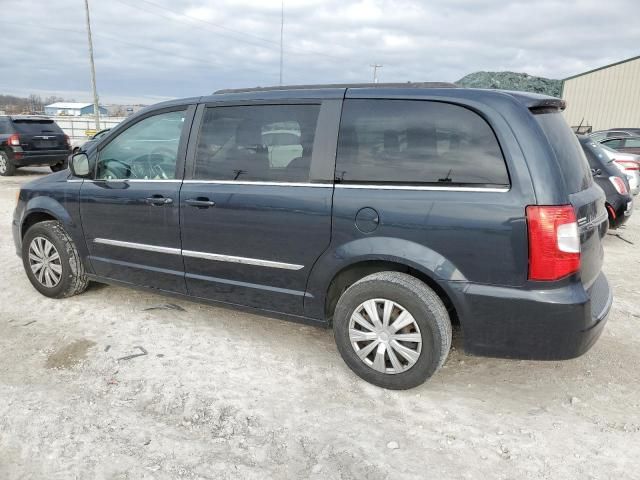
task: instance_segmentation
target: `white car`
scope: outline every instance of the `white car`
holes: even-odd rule
[[[630,192],[634,195],[640,194],[640,155],[631,154],[617,151],[603,144],[599,144],[609,159],[612,160],[617,167],[626,174],[629,182]]]

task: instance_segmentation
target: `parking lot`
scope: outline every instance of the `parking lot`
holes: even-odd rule
[[[28,281],[13,245],[10,226],[17,188],[48,170],[21,169],[15,177],[0,178],[0,306],[0,478],[94,479],[255,478],[307,478],[374,479],[395,478],[614,479],[637,478],[640,453],[640,288],[640,214],[634,215],[623,229],[610,232],[605,241],[605,271],[616,295],[607,326],[599,342],[584,357],[564,362],[527,362],[466,356],[461,348],[461,332],[454,333],[454,347],[443,369],[425,385],[409,391],[388,391],[367,384],[352,373],[339,357],[330,331],[110,286],[94,285],[83,295],[55,301],[38,294]]]

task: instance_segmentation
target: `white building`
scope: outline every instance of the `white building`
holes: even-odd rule
[[[94,111],[94,107],[93,103],[58,102],[51,104],[44,107],[45,114],[51,116],[63,115],[64,116],[70,116],[93,115]],[[101,115],[107,115],[107,109],[101,106],[99,108]]]

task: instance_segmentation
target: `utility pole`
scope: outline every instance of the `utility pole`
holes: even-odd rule
[[[384,65],[379,64],[375,63],[377,64],[372,64],[369,66],[373,68],[373,84],[378,83],[377,71],[378,69],[383,67]]]
[[[283,41],[284,19],[284,0],[281,0],[281,18],[280,41],[280,66],[279,81],[279,85],[283,85]]]
[[[94,104],[94,108],[95,124],[96,130],[100,130],[99,109],[99,102],[96,84],[96,79],[94,61],[92,39],[90,22],[89,7],[88,0],[84,0],[85,5],[86,17],[86,22],[88,38],[89,56],[91,72],[91,79],[93,95]]]

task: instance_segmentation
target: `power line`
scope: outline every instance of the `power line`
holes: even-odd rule
[[[158,9],[170,12],[173,16],[168,16],[156,11],[143,8],[139,5],[130,3],[124,0],[115,0],[124,5],[174,21],[180,21],[177,16],[193,21],[201,23],[205,26],[221,29],[231,32],[236,35],[234,36],[213,31],[210,27],[206,29],[220,36],[221,36],[262,48],[273,50],[278,49],[278,42],[273,40],[258,36],[242,31],[233,29],[176,11],[146,0],[139,0],[137,1],[153,6]],[[286,53],[293,55],[307,55],[312,54],[342,61],[344,58],[309,49],[295,51],[287,48]],[[185,24],[193,26],[190,22]],[[260,43],[266,43],[271,45],[264,45]]]
[[[123,40],[121,38],[100,32],[93,31],[91,36],[102,38],[138,49],[145,50],[167,55],[167,51]],[[214,60],[208,61],[200,57],[191,57],[176,53],[170,53],[171,57],[190,61],[206,68],[211,68],[212,66],[228,67],[230,64]],[[20,21],[19,26],[29,25],[44,29],[69,33],[84,34],[85,32],[78,30],[63,28],[37,24],[30,22]],[[257,72],[265,74],[265,70],[253,68],[243,67],[242,70]],[[16,25],[16,22],[4,22],[0,20],[0,25]]]

